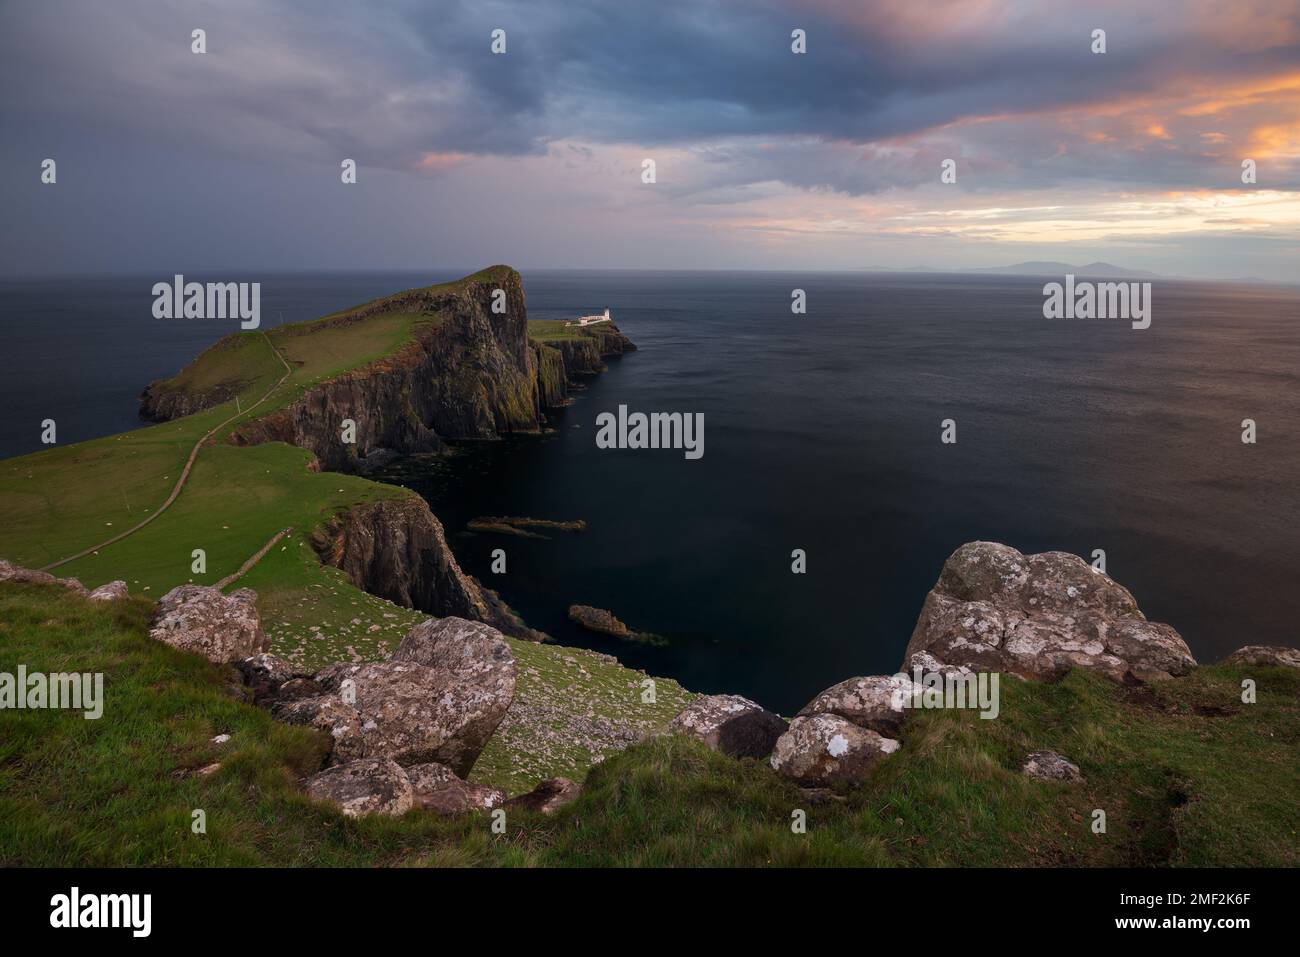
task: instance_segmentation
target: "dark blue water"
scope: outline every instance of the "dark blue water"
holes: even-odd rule
[[[390,477],[422,490],[446,525],[463,566],[493,586],[536,627],[704,691],[736,691],[788,712],[837,679],[896,670],[925,594],[951,550],[969,539],[998,539],[1025,551],[1106,549],[1109,573],[1132,590],[1148,616],[1177,626],[1201,660],[1211,661],[1243,643],[1297,644],[1300,492],[1300,296],[1278,289],[1156,282],[1152,328],[1134,332],[1125,321],[1044,321],[1040,279],[960,276],[595,273],[529,273],[524,275],[531,318],[567,317],[608,307],[641,350],[616,361],[554,420],[555,434],[464,446],[449,460],[403,466]],[[65,440],[132,427],[135,395],[148,378],[169,374],[223,330],[152,320],[145,279],[127,307],[120,283],[0,289],[11,350],[5,360],[6,450],[33,449],[40,418],[60,412],[74,425]],[[596,415],[624,403],[634,410],[705,413],[705,456],[690,462],[678,451],[599,450],[594,445]],[[438,276],[267,277],[263,316],[302,319]],[[499,514],[588,520],[588,531],[533,540],[463,533],[469,518]],[[608,608],[633,627],[665,636],[667,647],[647,647],[604,639],[569,624],[564,611],[574,602]],[[47,295],[65,303],[60,312],[20,327]],[[790,315],[790,289],[808,290],[809,315]],[[1240,443],[1242,418],[1258,421],[1259,444]],[[940,421],[956,419],[958,444],[940,444]],[[508,574],[491,574],[490,551],[507,549]],[[808,552],[808,574],[789,571],[794,547]]]

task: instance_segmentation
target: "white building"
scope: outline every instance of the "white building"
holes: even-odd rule
[[[601,315],[591,315],[582,317],[565,323],[566,326],[586,326],[598,323],[612,321],[609,310],[607,307]]]

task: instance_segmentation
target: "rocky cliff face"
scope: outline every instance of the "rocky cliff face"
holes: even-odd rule
[[[522,281],[517,271],[500,268],[499,275],[426,290],[416,290],[373,303],[334,318],[330,322],[350,322],[377,312],[416,312],[437,318],[417,331],[413,341],[394,355],[317,384],[293,404],[238,429],[231,438],[238,445],[282,440],[311,450],[325,470],[363,471],[368,457],[381,449],[405,453],[438,451],[444,438],[487,438],[504,433],[538,430],[543,405],[539,396],[538,357],[527,339],[527,322]],[[342,420],[356,421],[356,445],[340,442]],[[505,313],[492,312],[492,299],[497,288],[505,292]]]
[[[393,602],[441,616],[455,616],[485,622],[508,634],[536,641],[546,636],[526,627],[495,594],[460,569],[448,543],[442,526],[423,500],[413,495],[398,499],[363,504],[344,512],[316,532],[312,542],[323,563],[341,569],[358,588]]]
[[[392,355],[314,384],[290,405],[237,427],[229,441],[240,446],[279,440],[312,451],[317,469],[359,473],[393,453],[438,452],[446,439],[495,437],[505,433],[539,431],[546,410],[564,405],[572,376],[601,371],[603,357],[636,349],[611,322],[581,331],[579,339],[557,341],[558,347],[530,340],[522,280],[515,270],[499,265],[456,283],[404,292],[334,315],[300,331],[356,322],[373,315],[397,313],[426,315],[430,321],[416,326],[412,340]],[[526,627],[494,593],[460,571],[440,523],[422,500],[413,497],[362,505],[336,518],[314,536],[321,560],[344,571],[357,587],[396,603],[443,616],[458,616],[489,623],[510,635],[537,640],[545,636]],[[161,421],[214,406],[234,395],[228,388],[190,395],[170,381],[150,384],[141,399],[141,415]],[[356,423],[356,444],[341,441],[342,422],[348,418]],[[492,311],[497,289],[505,293],[504,311]]]

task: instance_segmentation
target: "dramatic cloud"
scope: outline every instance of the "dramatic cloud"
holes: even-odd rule
[[[540,240],[549,229],[591,223],[612,234],[598,254],[679,229],[748,246],[762,266],[781,236],[805,236],[799,255],[845,266],[845,247],[811,243],[808,236],[854,236],[873,253],[902,236],[952,240],[925,257],[933,266],[970,262],[974,242],[1058,245],[1257,235],[1250,257],[1274,244],[1277,268],[1297,242],[1294,193],[1300,189],[1300,2],[1191,1],[1162,5],[895,0],[589,2],[249,2],[173,4],[51,0],[0,8],[0,120],[6,128],[4,190],[25,241],[6,237],[7,269],[74,269],[37,240],[72,225],[37,219],[53,211],[31,193],[32,164],[55,153],[86,188],[81,226],[115,220],[112,197],[141,196],[122,182],[147,177],[152,209],[191,220],[205,217],[191,192],[205,182],[223,190],[208,201],[257,203],[249,217],[266,225],[319,218],[322,200],[304,181],[324,183],[343,157],[357,159],[368,200],[339,210],[350,230],[389,229],[357,266],[410,265],[387,257],[420,237],[419,214],[489,246],[503,216],[516,223],[516,251],[533,261],[584,265],[586,240]],[[260,251],[256,242],[202,244],[182,237],[180,248],[199,260]],[[1240,168],[1246,158],[1259,164],[1258,193],[1241,198]],[[655,158],[660,178],[653,190],[639,185],[640,160]],[[194,28],[207,30],[208,55],[189,52]],[[955,160],[958,184],[938,183],[941,162]],[[505,30],[507,53],[494,56],[489,47],[492,30]],[[807,31],[807,54],[789,50],[794,28]],[[676,265],[701,264],[687,237]],[[1092,53],[1092,31],[1106,30],[1106,54]],[[143,226],[127,211],[115,221],[137,233]],[[297,249],[306,259],[327,247],[308,242]],[[282,252],[270,265],[307,265]],[[451,222],[445,214],[463,205],[467,220]]]

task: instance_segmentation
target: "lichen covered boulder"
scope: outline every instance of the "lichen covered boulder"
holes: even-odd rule
[[[513,702],[516,683],[516,660],[500,632],[486,624],[458,619],[444,619],[417,624],[387,660],[360,664],[340,663],[328,666],[310,679],[292,679],[281,685],[271,712],[282,721],[311,725],[329,733],[333,741],[332,763],[341,763],[363,757],[387,757],[404,766],[439,762],[464,778]]]
[[[913,682],[904,675],[856,677],[839,683],[820,693],[799,712],[800,716],[830,714],[845,718],[857,726],[875,731],[888,737],[893,737],[900,731],[907,713],[906,707],[913,693]]]
[[[1083,777],[1078,767],[1058,753],[1048,750],[1040,750],[1029,754],[1022,768],[1023,773],[1030,777],[1041,780],[1074,783],[1083,781]]]
[[[1130,592],[1077,556],[1057,551],[1027,556],[1012,548],[989,541],[964,544],[946,561],[937,584],[928,595],[906,651],[905,661],[924,651],[940,665],[1009,673],[1030,679],[1058,680],[1073,667],[1087,668],[1115,680],[1150,680],[1186,674],[1196,663],[1184,641],[1171,626],[1147,621]]]
[[[404,768],[412,787],[414,805],[443,815],[452,815],[493,809],[502,805],[506,799],[506,794],[501,789],[466,782],[445,765],[437,763],[425,763]]]
[[[702,697],[692,702],[670,722],[667,730],[671,733],[688,735],[697,738],[714,750],[729,756],[763,758],[770,754],[777,740],[789,726],[783,719],[750,700],[738,695],[712,695]]]
[[[215,663],[224,664],[237,662],[269,649],[270,639],[262,630],[256,603],[256,593],[250,589],[240,589],[227,596],[214,587],[187,584],[174,588],[159,599],[149,630],[150,637],[180,649],[201,655]]]
[[[1239,648],[1224,659],[1222,664],[1242,664],[1258,666],[1272,666],[1300,668],[1300,650],[1283,646],[1262,646],[1255,645]]]
[[[778,740],[770,758],[771,767],[783,775],[803,785],[817,786],[839,782],[859,783],[877,763],[899,748],[899,742],[871,730],[859,727],[843,717],[826,713],[794,718],[789,728]]]
[[[359,760],[327,769],[310,777],[303,782],[303,789],[310,797],[329,801],[337,805],[344,815],[352,817],[380,814],[396,816],[412,809],[414,797],[412,786],[404,770],[392,760],[383,758],[372,758]]]

